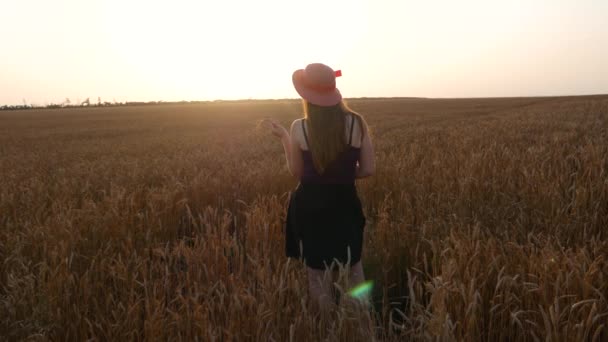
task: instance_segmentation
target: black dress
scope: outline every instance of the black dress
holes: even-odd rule
[[[354,117],[352,118],[349,142],[347,149],[330,164],[322,175],[318,174],[314,168],[310,151],[303,150],[303,175],[300,183],[290,197],[286,221],[286,256],[294,258],[302,258],[307,266],[316,269],[324,269],[329,266],[335,261],[345,264],[350,261],[351,266],[361,260],[364,227],[366,222],[355,184],[355,170],[361,149],[351,146]],[[302,120],[302,127],[307,144],[309,147],[304,120]]]

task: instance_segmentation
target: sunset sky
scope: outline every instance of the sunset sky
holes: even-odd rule
[[[62,102],[65,98],[96,101],[98,96],[104,101],[201,100],[261,98],[294,98],[298,96],[291,84],[291,72],[313,62],[322,62],[344,72],[337,84],[345,97],[417,96],[426,97],[464,97],[566,95],[608,93],[608,0],[427,1],[390,0],[313,0],[301,1],[279,0],[198,0],[157,1],[153,0],[20,0],[3,2],[0,8],[0,104],[20,104],[24,101],[40,105]]]

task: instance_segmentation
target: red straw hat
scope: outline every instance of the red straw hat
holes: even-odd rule
[[[305,69],[299,69],[294,72],[292,76],[293,83],[296,90],[301,97],[310,103],[321,106],[332,106],[341,102],[342,98],[341,94],[336,87],[336,77],[341,75],[341,70],[335,71],[328,66],[320,63],[308,64]]]

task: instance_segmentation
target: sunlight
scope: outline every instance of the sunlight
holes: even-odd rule
[[[185,0],[175,2],[145,1],[141,0],[126,2],[114,0],[106,3],[104,9],[104,30],[109,37],[115,52],[150,85],[165,89],[169,85],[170,92],[163,92],[164,98],[234,98],[250,92],[251,97],[293,97],[291,86],[291,72],[315,60],[337,65],[347,57],[351,48],[367,28],[366,4],[363,0],[349,1],[343,0],[327,3],[319,0],[307,2],[305,6],[291,2],[272,0],[256,2],[217,2],[209,3]],[[273,79],[279,79],[283,82],[266,82]]]
[[[479,0],[450,1],[378,0],[309,0],[224,0],[177,0],[169,2],[156,0],[52,0],[8,1],[0,13],[0,32],[6,32],[0,52],[0,103],[44,103],[91,97],[124,101],[159,101],[264,98],[294,98],[298,96],[291,84],[291,72],[314,62],[321,62],[344,72],[337,85],[346,97],[383,97],[402,96],[447,97],[570,95],[604,93],[608,87],[608,29],[605,25],[608,1],[527,1],[491,2]]]

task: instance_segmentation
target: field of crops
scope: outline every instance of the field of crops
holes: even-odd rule
[[[361,99],[348,102],[369,122],[376,153],[377,174],[357,183],[367,218],[363,257],[366,278],[374,281],[370,312],[343,305],[329,317],[319,319],[308,302],[306,271],[300,263],[285,259],[283,225],[288,194],[298,183],[289,177],[280,143],[257,124],[262,117],[275,117],[287,126],[302,114],[299,101],[266,101],[0,112],[0,339],[105,340],[271,341],[393,341],[406,339],[608,341],[608,96],[587,97],[488,99]]]

